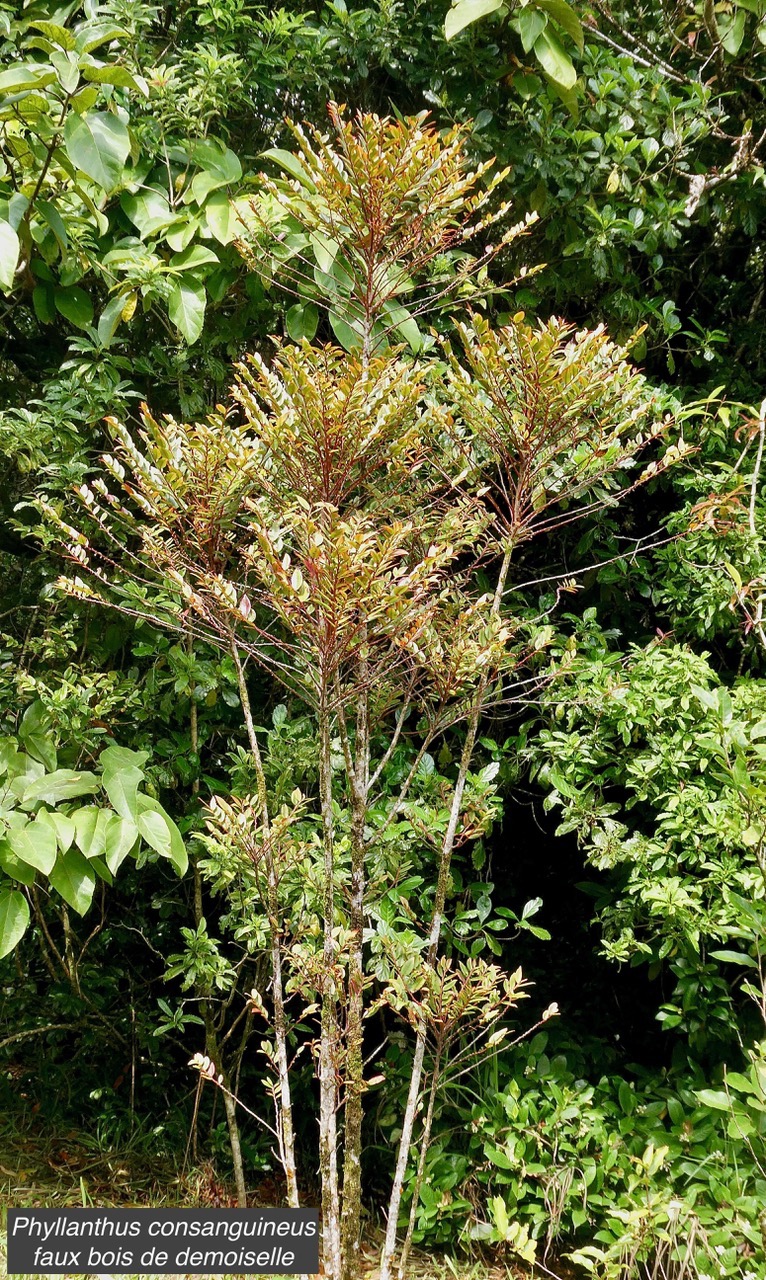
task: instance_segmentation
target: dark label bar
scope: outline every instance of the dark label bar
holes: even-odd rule
[[[316,1274],[319,1270],[319,1214],[313,1209],[8,1209],[7,1269],[9,1276],[20,1274],[170,1273],[223,1274]]]

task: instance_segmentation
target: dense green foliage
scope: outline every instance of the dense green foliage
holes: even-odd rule
[[[373,343],[409,449],[409,377],[385,371],[387,340],[427,370],[423,404],[459,416],[491,382],[491,334],[501,325],[527,353],[572,337],[551,316],[592,331],[600,324],[645,372],[639,402],[665,433],[644,455],[645,484],[628,450],[577,524],[557,519],[515,549],[505,601],[518,675],[510,695],[484,715],[466,783],[465,827],[450,868],[443,947],[454,966],[494,962],[533,981],[505,1033],[508,1042],[557,1001],[561,1014],[527,1042],[462,1059],[460,1034],[428,1042],[437,1077],[432,1134],[412,1221],[415,1244],[479,1243],[552,1266],[564,1254],[598,1276],[670,1274],[672,1252],[692,1238],[697,1274],[763,1274],[766,849],[765,523],[766,223],[766,7],[761,0],[624,5],[373,0],[268,8],[227,0],[161,6],[138,0],[0,3],[0,616],[0,945],[2,1102],[23,1108],[15,1080],[44,1055],[45,1081],[24,1088],[51,1128],[86,1120],[114,1150],[135,1132],[171,1160],[212,1158],[228,1173],[235,1144],[249,1187],[275,1169],[270,1137],[186,1070],[189,1057],[204,1053],[248,1107],[274,1087],[258,1002],[270,1013],[268,885],[231,835],[260,784],[242,717],[242,673],[219,628],[195,629],[157,574],[132,508],[129,538],[109,553],[98,513],[73,517],[72,490],[103,475],[100,455],[116,445],[105,415],[124,424],[116,466],[141,467],[141,421],[162,471],[162,414],[173,415],[185,495],[203,492],[190,420],[207,418],[231,463],[232,521],[259,477],[239,469],[242,425],[268,439],[260,372],[273,364],[274,333],[286,335],[281,376],[304,402],[332,371],[288,353],[336,343],[336,370],[359,346],[360,229],[328,222],[310,157],[331,100],[386,116],[430,112],[439,130],[464,124],[472,166],[497,158],[490,211],[507,203],[524,232],[500,242],[507,220],[387,280]],[[368,1048],[385,1041],[365,1102],[364,1197],[379,1216],[410,1080],[414,1029],[403,992],[436,891],[438,852],[468,730],[459,714],[429,752],[409,730],[387,755],[367,824],[386,830],[371,859],[364,952],[380,1002]],[[321,744],[303,667],[288,688],[257,662],[253,639],[246,682],[267,791],[290,856],[280,908],[285,932],[310,968],[321,917],[317,848]],[[258,589],[285,629],[305,604],[302,576],[280,597],[282,552],[300,556],[304,531],[283,490],[285,528],[251,520],[266,563]],[[118,589],[119,611],[64,594],[58,520],[82,522]],[[318,1186],[308,1019],[291,1023],[298,1181],[311,1197]],[[467,523],[437,569],[473,604],[494,588],[492,553],[475,554],[478,525]],[[331,743],[340,865],[351,875],[354,812],[339,788],[345,747],[339,730]],[[536,511],[577,493],[577,464],[538,487]],[[394,514],[414,490],[380,482],[376,509]],[[427,446],[453,481],[459,470],[445,433]],[[236,626],[246,635],[261,600],[238,593]],[[393,823],[389,809],[415,761],[411,802]],[[249,354],[234,413],[225,411],[236,362]],[[379,725],[397,705],[381,663]],[[442,536],[423,514],[423,563]],[[408,1169],[400,1224],[406,1229],[417,1169]],[[455,316],[467,304],[474,313],[461,339]],[[310,466],[285,475],[297,495]],[[416,205],[401,209],[403,243]]]

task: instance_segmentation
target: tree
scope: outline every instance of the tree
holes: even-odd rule
[[[330,345],[281,346],[271,367],[256,355],[238,367],[232,405],[193,425],[145,417],[140,442],[114,421],[116,451],[103,462],[126,496],[120,497],[100,478],[81,488],[89,532],[77,532],[48,504],[47,515],[64,535],[77,572],[66,584],[73,593],[204,637],[230,653],[235,664],[256,783],[242,838],[264,877],[271,936],[273,1020],[279,1081],[277,1123],[291,1203],[297,1202],[283,978],[320,1010],[317,1055],[325,1269],[333,1277],[348,1277],[359,1239],[364,1072],[363,1033],[371,981],[365,947],[367,914],[398,881],[389,834],[393,823],[412,812],[422,767],[447,730],[463,724],[463,747],[430,838],[433,881],[414,938],[396,937],[379,998],[395,1002],[396,970],[407,960],[415,990],[423,987],[410,1088],[391,1199],[384,1269],[391,1265],[403,1178],[413,1139],[431,1017],[426,992],[439,959],[453,850],[486,827],[493,787],[473,771],[481,720],[488,707],[507,703],[521,682],[544,678],[535,665],[550,636],[544,618],[516,617],[506,606],[515,552],[531,538],[614,501],[630,481],[620,480],[642,446],[664,430],[643,379],[602,331],[577,333],[558,321],[532,328],[519,315],[499,330],[476,314],[459,327],[461,350],[417,362],[387,341],[386,308],[414,290],[427,269],[485,230],[494,217],[474,217],[488,198],[467,166],[461,130],[444,141],[422,120],[395,122],[366,116],[349,123],[333,108],[334,137],[301,138],[300,162],[283,161],[295,177],[264,192],[303,228],[298,252],[337,245],[333,258],[352,282],[344,287],[349,353]],[[305,711],[314,727],[318,783],[312,806],[299,788],[278,826],[249,700],[244,664],[250,660],[263,667]],[[286,937],[279,889],[290,859],[288,829],[297,824],[317,865],[314,949]],[[464,990],[486,989],[487,969],[472,961],[454,979]],[[498,252],[486,249],[453,277],[457,286]],[[517,998],[518,978],[494,1003],[489,1025]],[[393,794],[385,770],[397,754],[407,765]],[[432,298],[445,295],[444,278],[430,285]],[[499,238],[499,248],[520,233],[516,227]],[[263,228],[263,201],[252,210]],[[493,585],[479,586],[478,565]]]

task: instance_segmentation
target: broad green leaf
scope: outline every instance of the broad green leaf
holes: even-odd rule
[[[75,326],[82,329],[86,328],[93,322],[93,304],[88,294],[78,286],[64,289],[57,289],[53,292],[56,309]]]
[[[23,799],[24,807],[40,802],[53,806],[64,800],[95,793],[99,786],[99,780],[95,774],[85,771],[81,772],[65,769],[59,769],[31,782],[25,787]]]
[[[79,84],[80,74],[76,56],[65,52],[53,52],[50,57],[51,63],[55,69],[59,83],[65,94],[72,95]]]
[[[743,965],[747,967],[754,968],[758,967],[757,962],[750,956],[745,953],[724,949],[714,950],[709,952],[710,957],[724,962]]]
[[[106,827],[104,857],[107,867],[112,874],[116,874],[121,864],[134,847],[139,838],[139,832],[135,823],[116,814],[111,814]]]
[[[49,875],[56,861],[57,844],[55,832],[48,823],[34,820],[21,827],[9,829],[6,837],[13,853],[23,862],[45,875]]]
[[[115,115],[108,113],[88,112],[82,115],[73,114],[68,116],[64,130],[64,144],[68,155],[73,164],[107,192],[111,191],[119,184],[130,149],[130,142],[127,128]]]
[[[86,912],[91,903],[96,885],[96,877],[86,858],[78,850],[73,848],[59,858],[54,869],[49,877],[50,884],[73,909],[82,915]]]
[[[0,839],[0,868],[10,877],[30,887],[35,881],[35,869],[16,857],[6,839]]]
[[[76,37],[76,48],[81,54],[89,53],[105,44],[128,37],[129,32],[111,22],[92,21],[81,28]]]
[[[188,214],[184,216],[177,216],[164,237],[170,247],[177,252],[184,250],[190,243],[200,229],[199,219],[195,217],[190,218]]]
[[[550,30],[546,29],[539,35],[534,45],[534,52],[544,70],[553,81],[565,89],[570,89],[575,85],[577,78],[577,73],[571,60],[558,39]]]
[[[317,232],[310,234],[310,242],[313,248],[316,262],[320,269],[325,272],[330,272],[334,261],[339,251],[339,245],[335,240]]]
[[[104,854],[107,824],[110,817],[109,811],[95,806],[85,806],[71,815],[75,826],[75,840],[78,847],[85,857],[100,857]]]
[[[285,316],[285,326],[288,334],[292,340],[298,342],[305,338],[311,341],[316,333],[318,325],[318,311],[315,305],[310,303],[297,303],[289,309]]]
[[[312,192],[316,192],[316,187],[304,165],[295,155],[279,148],[271,148],[260,154],[261,158],[271,160],[278,164],[281,168],[302,185]]]
[[[18,231],[21,224],[26,215],[29,208],[30,202],[29,198],[21,192],[15,192],[10,198],[7,203],[7,220],[14,229]]]
[[[66,226],[57,208],[51,201],[39,200],[37,204],[38,210],[53,232],[63,255],[68,245],[68,235]]]
[[[93,85],[85,85],[72,97],[70,106],[79,114],[84,114],[90,111],[97,101],[99,96],[99,90],[97,86]]]
[[[114,876],[103,859],[99,858],[90,859],[88,864],[96,874],[98,878],[105,882],[108,886],[112,886],[114,882]]]
[[[386,320],[386,329],[393,325],[395,333],[407,342],[413,352],[419,351],[422,346],[422,335],[416,320],[405,307],[389,303],[384,308]]]
[[[103,346],[108,346],[121,320],[128,295],[123,293],[113,296],[106,305],[99,318],[97,329],[99,339]]]
[[[53,827],[57,837],[58,846],[62,853],[66,852],[73,842],[75,837],[75,825],[71,818],[66,815],[60,813],[52,812],[47,815],[49,821]]]
[[[733,15],[720,15],[718,22],[722,45],[728,54],[734,56],[739,52],[744,39],[746,27],[746,13],[740,7]]]
[[[29,24],[31,28],[37,30],[50,41],[64,50],[71,50],[75,48],[75,37],[73,33],[57,23],[50,21],[34,21]]]
[[[29,923],[30,917],[29,905],[24,895],[16,889],[3,887],[0,891],[0,958],[5,957],[15,948],[23,935]]]
[[[449,41],[461,31],[481,18],[497,11],[503,7],[503,0],[458,0],[452,6],[445,19],[444,30],[445,38]]]
[[[160,855],[169,859],[180,876],[184,874],[188,867],[188,858],[182,837],[176,825],[157,802],[150,797],[140,796],[139,801],[143,811],[139,814],[138,827],[142,838]]]
[[[49,731],[50,717],[41,700],[37,699],[26,709],[19,727],[19,737],[30,756],[39,761],[50,771],[55,770],[57,761],[55,742]]]
[[[144,771],[144,767],[149,758],[149,751],[139,751],[116,745],[111,745],[102,751],[99,758],[99,762],[104,772],[118,771],[122,769],[132,768]]]
[[[20,64],[18,66],[0,73],[0,95],[10,94],[22,90],[41,89],[56,80],[56,72],[51,66],[43,65],[34,68]]]
[[[5,292],[10,292],[13,288],[20,250],[20,242],[16,230],[6,221],[0,221],[0,288]]]
[[[173,271],[192,270],[198,267],[210,265],[219,266],[220,262],[216,254],[211,250],[201,245],[191,245],[183,251],[174,255],[169,265]]]
[[[191,162],[216,175],[225,183],[238,182],[242,175],[242,166],[236,154],[223,144],[212,138],[208,138],[203,140],[195,141],[190,148],[190,156]]]
[[[361,335],[346,322],[334,309],[329,312],[329,318],[331,326],[336,337],[345,350],[350,352],[358,348],[361,343]]]
[[[566,0],[535,0],[537,7],[547,12],[562,29],[574,42],[581,52],[584,46],[584,37],[582,24],[576,12]]]
[[[530,4],[519,10],[516,20],[524,52],[529,53],[538,37],[545,28],[548,20],[547,14],[537,7]]]
[[[717,1110],[728,1111],[731,1109],[731,1100],[729,1095],[723,1091],[707,1089],[695,1091],[696,1097],[703,1106]]]
[[[96,84],[107,84],[119,87],[132,89],[148,96],[146,82],[135,76],[123,65],[99,65],[88,62],[81,63],[80,68],[83,79]]]
[[[190,346],[196,342],[203,331],[206,302],[205,290],[202,285],[181,279],[173,284],[169,298],[168,309],[169,318]]]
[[[150,236],[171,224],[175,216],[165,195],[159,191],[150,188],[133,195],[126,193],[121,196],[120,203],[123,210],[144,237]]]
[[[204,215],[209,230],[218,242],[225,245],[231,242],[237,234],[237,220],[230,201],[225,192],[219,190],[213,193],[204,205]]]
[[[112,806],[118,815],[134,824],[138,821],[137,795],[138,787],[144,779],[144,771],[132,764],[126,764],[116,767],[107,765],[102,776],[102,782]]]

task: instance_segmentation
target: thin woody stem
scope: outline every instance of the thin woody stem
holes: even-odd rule
[[[264,834],[263,847],[267,878],[267,904],[271,936],[272,986],[275,1037],[279,1086],[278,1126],[281,1140],[279,1144],[286,1181],[287,1202],[290,1207],[300,1207],[296,1168],[294,1132],[287,1046],[287,1020],[285,1012],[282,972],[282,953],[278,895],[278,880],[271,844],[267,786],[264,768],[255,730],[244,671],[235,638],[232,634],[230,649],[237,673],[238,687],[256,776],[261,822]]]
[[[449,820],[442,844],[426,961],[432,968],[436,963],[453,852],[466,780],[473,755],[489,677],[485,674],[480,680],[470,713],[454,791]],[[421,1012],[418,1023],[411,1078],[398,1150],[396,1167],[389,1201],[387,1229],[381,1263],[380,1280],[389,1280],[396,1246],[396,1230],[422,1080],[427,1036],[427,1023],[425,1012]],[[512,545],[508,542],[498,576],[491,612],[492,619],[499,614],[511,561]]]
[[[331,1280],[340,1280],[342,1272],[338,1173],[337,1128],[337,1060],[338,1043],[336,977],[336,949],[334,933],[335,900],[334,883],[334,818],[333,813],[330,712],[326,677],[323,673],[320,685],[319,714],[319,762],[320,800],[323,830],[323,985],[321,993],[321,1024],[319,1070],[320,1084],[320,1125],[319,1150],[322,1191],[323,1257],[325,1275]]]

